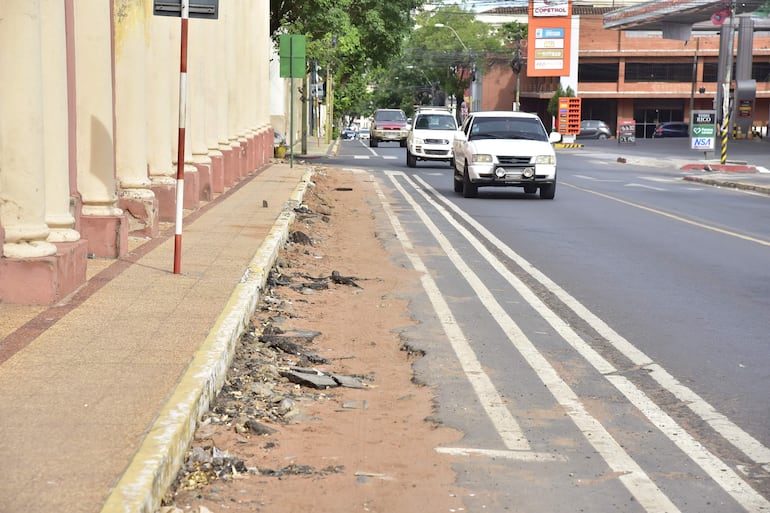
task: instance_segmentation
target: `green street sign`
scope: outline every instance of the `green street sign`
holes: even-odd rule
[[[713,125],[697,125],[692,128],[692,137],[714,137],[716,134],[716,127]]]
[[[280,36],[279,46],[280,64],[280,76],[283,78],[303,78],[306,74],[306,36],[302,35],[285,35]]]

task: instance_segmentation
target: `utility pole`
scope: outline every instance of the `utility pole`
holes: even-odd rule
[[[725,165],[727,157],[727,143],[729,132],[730,111],[729,107],[730,97],[730,89],[732,77],[732,72],[734,45],[734,37],[735,7],[734,0],[730,0],[730,22],[727,31],[727,45],[729,49],[725,56],[724,67],[724,79],[721,85],[722,115],[721,134],[721,150],[720,163]]]

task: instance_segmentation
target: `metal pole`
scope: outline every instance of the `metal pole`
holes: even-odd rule
[[[722,85],[723,89],[722,94],[722,115],[721,152],[720,163],[725,165],[727,158],[727,144],[729,129],[730,114],[729,109],[729,94],[732,77],[731,76],[733,62],[734,38],[734,29],[735,11],[734,0],[730,1],[730,23],[728,31],[729,36],[729,51],[727,60],[727,64],[725,68],[725,79]]]
[[[184,192],[184,166],[185,144],[186,106],[187,56],[187,46],[189,15],[189,0],[181,0],[181,33],[180,66],[179,99],[179,117],[177,165],[176,200],[176,212],[175,229],[173,274],[180,274],[181,262],[182,228]]]

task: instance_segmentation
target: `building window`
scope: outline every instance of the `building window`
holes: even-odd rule
[[[703,65],[703,82],[719,82],[718,67],[718,62],[705,62]]]
[[[630,62],[626,63],[625,74],[625,82],[692,82],[692,63],[652,63]]]
[[[619,76],[619,63],[609,63],[605,64],[601,63],[579,63],[578,68],[578,81],[586,83],[600,83],[602,82],[617,83]]]
[[[752,67],[751,74],[751,78],[759,82],[770,82],[770,62],[753,62]]]

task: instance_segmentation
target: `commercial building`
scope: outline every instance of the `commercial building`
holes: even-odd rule
[[[711,21],[707,13],[711,9],[718,14],[720,2],[702,1],[698,12],[678,15],[684,19],[696,22],[687,40],[665,39],[660,17],[676,18],[671,8],[693,2],[643,2],[630,0],[609,2],[582,2],[577,0],[572,4],[571,39],[573,61],[570,74],[562,77],[529,77],[525,65],[518,79],[520,110],[538,112],[544,120],[551,120],[546,106],[559,85],[570,86],[581,99],[582,119],[602,119],[616,132],[620,120],[634,119],[636,123],[636,138],[651,137],[656,124],[668,121],[688,121],[692,110],[718,109],[722,106],[717,94],[720,86],[719,60],[721,31],[729,28],[730,18],[716,17]],[[754,19],[753,36],[749,51],[752,56],[746,78],[755,81],[756,91],[750,114],[753,126],[766,127],[770,117],[770,18]],[[485,74],[476,99],[480,109],[510,109],[516,100],[517,77],[508,64],[496,64]],[[479,18],[496,25],[514,20],[527,24],[528,14],[527,7],[499,8],[482,13]],[[632,7],[625,19],[615,14],[633,6],[659,9],[658,13],[647,11],[637,19]],[[738,21],[748,15],[742,12],[736,19],[733,53],[738,56],[740,43]],[[607,28],[604,21],[612,15],[615,28]],[[758,2],[742,2],[745,8],[758,7]],[[522,48],[525,59],[532,49]],[[669,10],[667,16],[660,10],[662,5]],[[734,68],[731,77],[737,77]],[[740,114],[747,115],[745,108]]]

